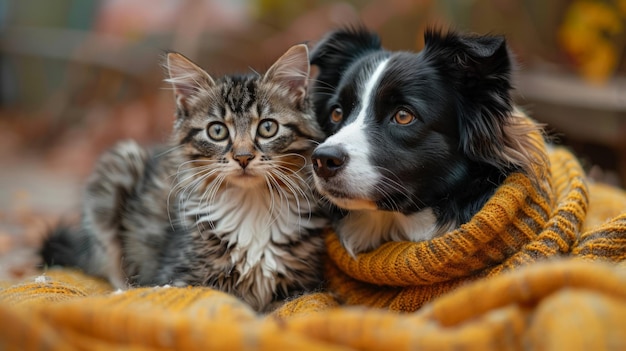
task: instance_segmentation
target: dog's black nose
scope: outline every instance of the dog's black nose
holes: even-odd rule
[[[339,170],[343,168],[349,159],[347,154],[343,148],[338,146],[322,146],[315,149],[312,156],[313,169],[318,176],[325,179],[335,176]]]

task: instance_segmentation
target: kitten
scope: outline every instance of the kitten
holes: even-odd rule
[[[88,273],[105,277],[116,287],[163,284],[209,286],[238,296],[258,311],[266,311],[272,305],[297,291],[315,288],[321,282],[321,262],[324,246],[320,232],[327,225],[309,181],[311,176],[310,156],[312,149],[323,136],[307,99],[307,82],[309,73],[308,48],[304,45],[295,45],[279,58],[265,74],[231,75],[215,80],[199,67],[178,53],[168,53],[166,63],[176,100],[176,118],[170,146],[147,151],[131,141],[120,143],[101,157],[87,185],[81,226],[79,230],[59,229],[47,239],[41,252],[46,264],[78,266]]]

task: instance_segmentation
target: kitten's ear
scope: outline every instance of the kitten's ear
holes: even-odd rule
[[[215,84],[211,76],[190,60],[178,53],[172,52],[167,54],[167,60],[166,65],[169,77],[165,81],[172,84],[177,105],[177,107],[187,110],[187,102],[191,97],[195,95],[200,91],[208,89]]]
[[[266,73],[263,79],[265,81],[270,81],[285,87],[290,91],[298,103],[303,101],[307,93],[308,79],[310,71],[310,67],[307,46],[303,44],[293,46],[273,64]]]

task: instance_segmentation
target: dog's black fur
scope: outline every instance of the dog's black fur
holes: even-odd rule
[[[429,208],[436,219],[436,229],[430,235],[437,235],[468,221],[484,204],[508,175],[517,171],[530,172],[533,161],[528,152],[534,146],[529,134],[537,128],[515,114],[510,92],[513,62],[503,36],[479,36],[429,30],[425,34],[425,48],[418,53],[388,51],[382,48],[379,37],[361,27],[333,31],[314,48],[310,61],[320,69],[311,93],[318,121],[328,136],[333,136],[356,121],[360,112],[361,138],[368,145],[355,145],[346,134],[319,145],[313,156],[316,186],[329,200],[350,212],[356,210],[397,212],[407,217]],[[354,152],[359,148],[367,149],[366,155],[362,155],[370,164],[350,172],[348,167],[357,167]],[[403,126],[395,122],[394,117],[399,110],[414,116],[413,121]],[[368,177],[377,180],[368,189],[360,188],[358,177],[371,171]],[[375,84],[370,95],[364,96],[366,83],[371,80]],[[375,69],[387,60],[378,78],[372,78]],[[343,112],[341,121],[331,119],[334,110]],[[373,205],[361,209],[362,199]],[[412,240],[408,232],[405,239]]]

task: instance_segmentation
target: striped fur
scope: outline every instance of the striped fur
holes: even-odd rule
[[[42,251],[46,263],[79,266],[89,273],[106,277],[117,287],[172,284],[208,286],[234,294],[259,311],[267,311],[276,302],[298,291],[315,288],[319,285],[323,242],[319,232],[327,225],[317,203],[317,197],[307,182],[311,176],[310,152],[322,136],[306,97],[309,68],[307,46],[297,45],[285,53],[265,74],[231,75],[215,79],[180,54],[168,53],[167,68],[176,99],[176,119],[170,145],[148,151],[133,142],[120,143],[102,157],[87,185],[82,224],[78,230],[59,229],[47,240]]]

